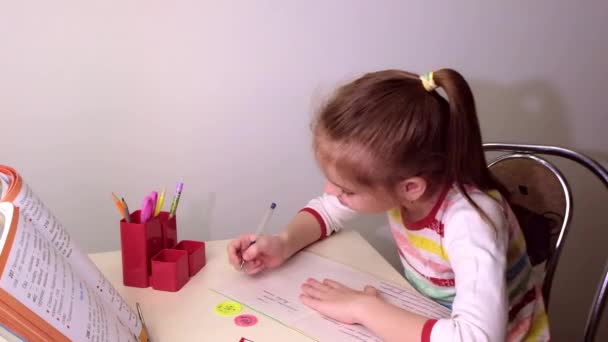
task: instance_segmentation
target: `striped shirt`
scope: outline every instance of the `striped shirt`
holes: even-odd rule
[[[436,320],[429,319],[424,326],[421,341],[523,341],[549,341],[548,320],[539,286],[535,283],[522,232],[513,213],[504,199],[497,193],[486,194],[474,189],[468,190],[470,196],[493,223],[487,222],[455,187],[445,189],[429,214],[418,222],[405,222],[400,208],[388,211],[389,224],[404,268],[404,275],[410,284],[420,292],[440,304],[452,310],[451,318]],[[308,211],[316,217],[322,227],[322,236],[327,236],[343,227],[356,213],[342,205],[335,196],[325,194],[309,202],[304,211]]]

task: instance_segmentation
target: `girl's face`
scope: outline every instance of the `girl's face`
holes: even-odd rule
[[[322,167],[327,179],[324,191],[329,194],[336,196],[343,205],[357,212],[364,213],[380,213],[399,206],[399,204],[387,190],[383,188],[371,188],[353,183],[344,179],[336,172],[335,168],[327,167]]]
[[[357,182],[351,181],[346,177],[342,176],[333,163],[327,161],[333,159],[322,157],[333,154],[331,151],[341,150],[343,146],[324,138],[324,134],[317,134],[315,138],[315,145],[323,149],[315,151],[318,163],[327,180],[324,190],[328,194],[336,196],[343,205],[355,211],[363,213],[380,213],[399,206],[398,201],[383,187],[370,187],[362,185]]]

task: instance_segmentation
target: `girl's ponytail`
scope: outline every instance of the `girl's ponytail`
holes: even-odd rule
[[[449,122],[447,131],[446,164],[448,179],[454,183],[472,205],[479,211],[483,218],[487,220],[487,216],[471,198],[466,190],[465,185],[472,185],[478,187],[481,191],[502,190],[501,186],[494,179],[488,169],[482,143],[482,139],[473,96],[469,86],[461,74],[451,69],[441,69],[433,73],[429,73],[425,78],[438,87],[442,88],[447,96],[449,107]]]

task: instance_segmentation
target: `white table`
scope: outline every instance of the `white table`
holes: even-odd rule
[[[251,327],[240,327],[234,324],[233,317],[222,317],[216,314],[214,310],[216,305],[226,300],[224,296],[210,290],[219,284],[223,276],[235,271],[227,260],[226,247],[228,240],[206,242],[206,266],[197,274],[178,292],[165,292],[156,290],[127,287],[122,284],[121,259],[120,251],[90,254],[91,258],[118,291],[134,309],[136,301],[140,303],[145,321],[153,342],[207,341],[220,342],[238,342],[242,336],[255,342],[276,341],[311,342],[311,339],[285,326],[244,306],[242,313],[256,314],[260,322]],[[345,230],[309,247],[311,251],[399,285],[410,287],[408,283],[372,246],[355,231]]]

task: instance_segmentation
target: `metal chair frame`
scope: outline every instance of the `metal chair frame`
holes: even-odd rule
[[[561,253],[564,241],[568,233],[568,229],[571,218],[572,208],[572,196],[570,188],[566,179],[558,168],[545,159],[532,154],[520,153],[513,153],[504,155],[492,161],[489,165],[490,168],[508,160],[519,159],[528,159],[540,164],[551,171],[556,177],[560,184],[565,197],[565,205],[563,218],[557,241],[551,254],[546,266],[546,272],[544,277],[542,290],[546,307],[548,308],[552,283],[557,266]]]
[[[542,292],[547,294],[547,302],[550,291],[551,284],[561,251],[565,242],[571,217],[572,201],[569,187],[567,182],[559,170],[550,163],[537,155],[546,155],[559,157],[573,161],[591,171],[604,185],[608,190],[608,170],[591,158],[581,153],[568,149],[556,146],[540,145],[497,143],[487,143],[483,145],[485,152],[500,152],[511,153],[508,155],[502,156],[489,165],[490,166],[509,158],[528,158],[537,161],[550,169],[558,178],[563,188],[566,195],[566,209],[562,226],[556,245],[554,253],[549,261]],[[589,342],[594,340],[605,306],[608,287],[608,261],[605,261],[601,282],[598,284],[591,307],[588,314],[584,330],[584,341]]]

